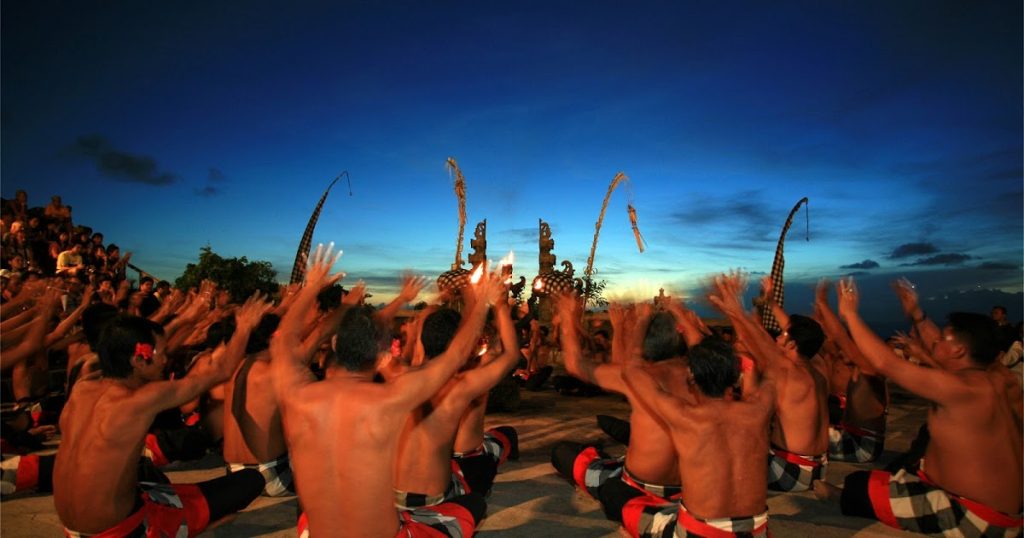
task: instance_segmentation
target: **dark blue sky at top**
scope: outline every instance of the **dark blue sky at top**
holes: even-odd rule
[[[604,190],[618,170],[632,178],[611,197],[594,265],[613,299],[651,297],[660,287],[697,300],[706,275],[736,266],[757,275],[769,271],[782,221],[799,198],[810,197],[810,242],[801,211],[786,242],[787,307],[806,311],[811,283],[855,272],[871,298],[864,305],[879,320],[899,315],[886,283],[901,274],[915,280],[936,308],[982,308],[1001,300],[1020,320],[1024,239],[1022,215],[1022,15],[1020,2],[866,2],[824,3],[600,2],[358,2],[277,4],[42,2],[0,4],[0,168],[4,198],[25,187],[36,206],[61,193],[76,217],[134,254],[137,265],[173,280],[207,243],[221,255],[271,261],[285,280],[310,211],[331,178],[348,169],[353,185],[338,184],[324,207],[315,241],[335,241],[346,252],[340,267],[386,298],[405,267],[433,276],[449,268],[454,256],[458,211],[444,159],[455,156],[467,179],[467,243],[475,222],[488,218],[488,254],[494,259],[514,250],[518,274],[536,274],[537,218],[552,224],[557,254],[583,272]],[[638,254],[624,213],[627,201],[635,205],[649,250]]]

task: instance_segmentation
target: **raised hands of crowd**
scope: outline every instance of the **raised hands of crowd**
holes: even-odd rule
[[[683,302],[671,298],[666,301],[666,310],[673,315],[678,327],[681,331],[688,347],[692,347],[700,343],[704,337],[710,335],[711,331],[695,312],[687,308]]]
[[[821,279],[816,286],[814,307],[815,317],[820,324],[830,342],[834,342],[842,356],[852,362],[862,371],[868,374],[873,374],[874,370],[864,357],[861,351],[849,335],[839,319],[829,305],[828,294],[831,287],[829,280]]]
[[[416,299],[429,282],[428,278],[421,276],[416,276],[407,272],[402,277],[400,290],[396,298],[379,311],[375,313],[374,318],[378,323],[386,323],[390,322],[402,307]]]
[[[934,367],[939,366],[932,357],[930,351],[925,349],[918,339],[902,331],[897,331],[891,340],[895,347],[902,350],[903,358],[907,360],[914,360]]]
[[[277,331],[271,340],[270,345],[273,369],[277,374],[285,376],[280,385],[282,392],[297,381],[297,376],[311,382],[313,377],[307,366],[318,346],[303,344],[304,337],[317,332],[310,333],[307,315],[312,310],[315,315],[317,295],[324,289],[333,285],[344,277],[344,272],[330,274],[331,269],[341,256],[341,250],[335,253],[333,243],[326,246],[320,244],[309,259],[303,284],[294,295],[287,310],[283,313]]]
[[[45,346],[48,348],[55,346],[59,348],[65,347],[71,341],[63,341],[59,347],[57,344],[62,341],[77,324],[85,310],[91,305],[93,297],[95,293],[95,286],[89,283],[84,289],[80,304],[61,321],[47,336],[45,340]],[[75,338],[80,338],[85,335],[79,332]]]
[[[941,329],[932,321],[928,317],[920,306],[916,286],[906,278],[900,278],[892,283],[892,287],[900,302],[904,313],[911,322],[923,346],[930,350],[941,337]]]
[[[750,353],[750,358],[754,360],[760,371],[767,371],[776,366],[781,366],[785,360],[781,349],[755,318],[742,307],[742,297],[748,282],[745,274],[732,270],[730,273],[718,275],[711,283],[708,295],[708,299],[711,304],[729,318],[733,325],[737,337]]]
[[[775,284],[770,275],[763,277],[760,282],[761,286],[761,299],[763,302],[764,308],[768,308],[779,325],[784,328],[789,326],[789,316],[782,307],[774,300],[774,290]]]

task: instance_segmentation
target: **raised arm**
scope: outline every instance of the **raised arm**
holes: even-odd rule
[[[465,287],[463,293],[473,293],[475,297],[474,304],[445,351],[432,359],[419,369],[412,370],[394,380],[388,401],[400,411],[410,410],[432,396],[468,359],[481,333],[490,307],[498,302],[506,292],[500,273],[489,273],[485,272],[479,282]]]
[[[763,327],[744,310],[740,298],[746,286],[746,280],[742,274],[734,272],[727,275],[718,275],[713,282],[713,290],[708,296],[709,301],[725,315],[730,319],[739,339],[743,342],[759,369],[769,375],[774,371],[782,367],[786,363],[780,348]]]
[[[502,348],[501,354],[496,358],[490,360],[473,369],[466,372],[462,384],[462,404],[478,397],[484,394],[500,382],[516,365],[520,356],[517,333],[511,318],[510,309],[507,300],[498,300],[495,304],[493,309],[495,322],[497,326]]]
[[[690,310],[680,301],[669,299],[667,302],[667,309],[673,316],[677,323],[677,327],[682,333],[687,346],[691,348],[701,342],[705,336],[710,335],[711,332],[697,314]]]
[[[846,323],[857,346],[874,369],[906,389],[934,402],[941,404],[960,400],[970,395],[971,387],[967,386],[955,375],[942,369],[922,367],[898,358],[888,345],[871,330],[858,314],[859,294],[852,277],[839,281],[839,314]]]
[[[815,313],[827,337],[836,344],[842,354],[859,367],[863,373],[869,375],[876,375],[874,368],[863,356],[860,350],[850,337],[839,319],[828,304],[828,291],[830,287],[827,280],[823,279],[817,283],[815,294]]]
[[[911,323],[925,349],[931,349],[941,337],[941,329],[931,320],[927,316],[920,307],[915,285],[905,278],[900,278],[892,283],[893,289],[899,299],[904,313]]]
[[[374,314],[374,319],[377,323],[384,324],[390,322],[401,308],[415,299],[428,282],[426,278],[421,276],[414,276],[407,273],[403,275],[401,288],[399,293],[394,300],[389,303],[383,308]]]
[[[140,404],[147,410],[161,410],[180,406],[196,398],[214,386],[227,381],[236,370],[245,355],[244,351],[250,335],[264,314],[269,311],[271,306],[260,293],[256,293],[246,301],[236,313],[236,329],[228,343],[220,346],[211,353],[197,360],[186,376],[177,380],[150,383],[142,387],[138,393]]]
[[[307,310],[315,308],[316,299],[321,290],[333,284],[342,278],[342,273],[330,275],[330,269],[342,253],[333,254],[333,245],[326,247],[322,244],[317,247],[306,271],[304,285],[297,292],[293,301],[281,318],[278,328],[270,342],[271,368],[275,393],[279,401],[286,401],[288,396],[299,386],[314,381],[314,376],[307,365],[316,347],[303,345],[303,338],[306,331],[306,322],[305,317]]]
[[[86,286],[81,302],[77,308],[73,311],[62,321],[58,324],[56,328],[47,335],[45,341],[44,345],[48,348],[64,338],[72,328],[78,322],[86,308],[91,304],[91,300],[94,294],[94,286],[91,284]]]
[[[556,297],[556,306],[559,316],[563,321],[560,327],[560,340],[563,359],[568,373],[585,382],[596,385],[605,390],[625,394],[627,388],[621,376],[622,363],[616,363],[617,360],[625,360],[625,345],[621,345],[621,354],[615,351],[617,340],[622,339],[627,331],[622,326],[625,321],[625,312],[621,305],[614,305],[610,307],[617,312],[613,315],[613,362],[609,364],[594,362],[589,355],[582,353],[580,342],[579,315],[580,305],[578,297],[575,293],[565,293]]]

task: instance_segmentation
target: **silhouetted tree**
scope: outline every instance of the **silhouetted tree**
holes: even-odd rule
[[[241,303],[258,290],[270,294],[276,292],[279,286],[276,280],[276,272],[269,261],[249,261],[246,257],[236,258],[224,258],[213,252],[210,246],[200,248],[199,262],[195,264],[188,264],[184,272],[175,282],[175,287],[185,290],[196,287],[205,279],[215,282],[220,288],[228,291],[233,302]]]

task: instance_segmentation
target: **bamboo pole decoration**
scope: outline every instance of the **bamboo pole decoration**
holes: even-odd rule
[[[457,163],[453,157],[447,159],[446,166],[450,175],[454,174],[454,190],[458,201],[459,223],[455,259],[451,270],[459,269],[463,264],[461,256],[463,245],[464,230],[466,221],[466,188],[464,176],[459,168]]]
[[[784,242],[795,215],[801,206],[805,204],[809,207],[809,199],[805,196],[795,204],[785,222],[780,235],[770,275],[772,282],[772,297],[763,299],[772,301],[782,307],[784,299],[784,285],[783,278],[785,262],[784,255]],[[775,334],[782,331],[768,304],[760,304],[762,325],[771,333]],[[809,242],[809,212],[808,210],[807,223],[807,239]]]
[[[305,275],[307,260],[311,247],[311,240],[322,208],[332,187],[343,175],[348,180],[350,197],[352,194],[350,177],[347,170],[340,173],[328,186],[319,200],[312,213],[300,241],[296,254],[290,278],[290,283],[295,284],[303,281]]]

